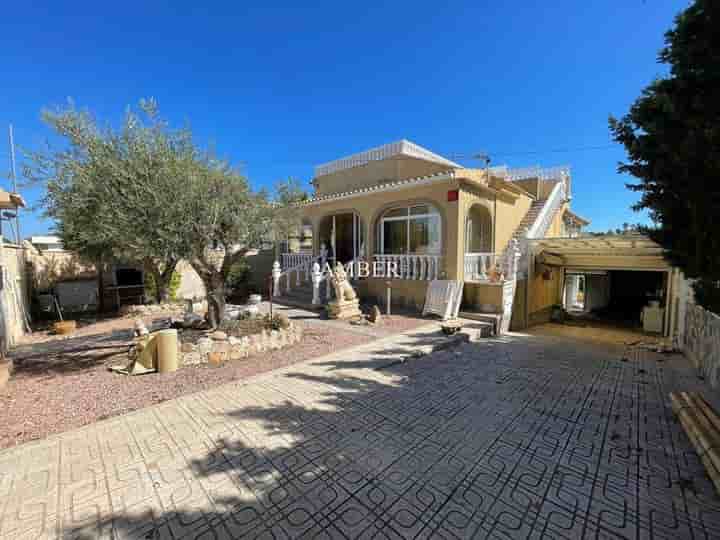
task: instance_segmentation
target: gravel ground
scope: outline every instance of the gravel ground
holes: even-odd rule
[[[336,321],[322,321],[312,316],[299,317],[296,323],[304,326],[304,339],[296,346],[232,362],[216,368],[204,365],[183,368],[174,373],[162,375],[154,374],[128,377],[108,372],[108,366],[127,363],[126,353],[135,319],[120,318],[89,323],[71,336],[63,338],[40,332],[27,337],[22,345],[12,353],[16,369],[7,386],[0,390],[0,449],[41,438],[177,397],[361,344],[426,324],[428,320],[412,316],[394,315],[385,319],[381,327],[356,327]],[[144,319],[148,326],[168,316],[156,315]]]

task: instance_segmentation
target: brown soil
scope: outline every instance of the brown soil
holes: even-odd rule
[[[128,377],[110,372],[108,366],[127,363],[127,350],[132,341],[133,319],[119,318],[86,324],[70,336],[54,336],[42,331],[27,337],[23,345],[11,353],[15,363],[14,374],[6,386],[0,390],[0,449],[61,432],[177,397],[358,345],[422,325],[429,321],[411,316],[394,315],[385,318],[382,325],[369,332],[362,333],[337,323],[331,324],[297,320],[304,328],[303,340],[294,346],[214,367],[205,365],[185,367],[171,374],[152,374]],[[149,328],[166,320],[167,316],[156,314],[144,320]]]

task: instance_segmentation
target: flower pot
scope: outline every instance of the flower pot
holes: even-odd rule
[[[66,321],[61,321],[54,323],[53,328],[55,333],[61,335],[69,334],[76,330],[77,326],[76,321],[72,320],[68,320]]]

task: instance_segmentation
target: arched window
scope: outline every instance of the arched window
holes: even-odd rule
[[[483,253],[492,251],[492,217],[489,210],[484,206],[480,204],[475,204],[469,210],[466,223],[465,249],[466,253]]]
[[[379,223],[379,229],[380,249],[382,254],[432,254],[439,255],[442,249],[441,222],[440,214],[432,205],[426,204],[395,208],[386,211],[381,217]]]

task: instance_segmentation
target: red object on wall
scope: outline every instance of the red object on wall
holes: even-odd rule
[[[449,190],[447,193],[447,201],[449,202],[453,202],[458,201],[459,191],[457,190]]]

